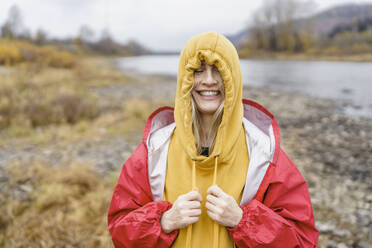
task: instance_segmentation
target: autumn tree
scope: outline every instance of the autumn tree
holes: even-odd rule
[[[298,52],[303,51],[309,47],[308,30],[297,30],[294,24],[295,20],[310,13],[314,5],[311,0],[264,0],[262,6],[253,14],[253,26],[251,30],[251,34],[250,45],[253,49],[275,51],[289,51]]]

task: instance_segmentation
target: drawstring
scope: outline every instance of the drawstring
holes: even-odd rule
[[[218,234],[219,227],[217,222],[214,222],[213,231],[214,235],[213,236],[213,247],[216,248],[218,247],[218,240],[219,232]],[[193,160],[192,175],[192,190],[196,190],[196,159],[191,159]],[[191,241],[192,229],[192,225],[193,224],[189,225],[187,229],[186,242],[186,248],[191,248]],[[213,185],[216,185],[217,178],[218,160],[219,155],[215,155],[214,158],[215,158],[215,162],[213,180]]]
[[[191,159],[193,160],[192,175],[192,190],[196,190],[196,159]],[[186,248],[191,248],[191,242],[192,228],[192,224],[190,224],[187,229],[186,244]]]
[[[213,242],[213,247],[216,248],[218,247],[218,235],[219,237],[218,229],[219,227],[217,222],[214,222],[214,226],[213,231],[214,229]],[[219,155],[215,155],[215,163],[214,172],[213,181],[213,185],[216,185],[217,175],[218,159]]]

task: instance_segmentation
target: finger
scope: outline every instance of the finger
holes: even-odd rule
[[[220,208],[223,204],[223,201],[219,198],[218,198],[215,196],[211,194],[209,194],[208,196],[207,194],[206,201],[212,204],[213,205],[220,206]]]
[[[187,217],[185,219],[184,217],[184,222],[187,226],[188,225],[192,224],[198,221],[199,219],[199,217]]]
[[[182,211],[182,215],[184,216],[191,217],[197,217],[201,215],[201,209],[193,209],[191,210],[186,210]]]
[[[209,187],[207,191],[207,194],[211,194],[217,196],[217,197],[221,197],[225,195],[225,191],[224,193],[223,190],[216,185],[212,185],[214,186]]]
[[[222,209],[217,206],[212,204],[208,202],[205,205],[205,206],[207,209],[207,210],[212,212],[217,215],[221,215],[223,211],[222,210]]]
[[[201,207],[201,202],[196,200],[192,201],[186,201],[182,203],[184,204],[182,204],[184,208],[189,209],[200,209]]]
[[[187,200],[188,201],[196,197],[197,192],[195,191],[191,191],[183,195],[181,195],[181,196],[183,200]]]
[[[201,202],[202,200],[202,198],[199,192],[197,191],[192,191],[188,192],[188,193],[184,195],[184,199],[189,201],[192,200],[196,200]]]

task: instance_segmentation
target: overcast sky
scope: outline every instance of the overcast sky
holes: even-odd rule
[[[50,37],[71,37],[77,34],[82,25],[87,24],[93,29],[98,37],[102,29],[107,27],[115,39],[123,42],[134,38],[147,47],[156,50],[176,50],[181,49],[188,39],[195,34],[211,30],[226,34],[232,34],[244,28],[249,22],[253,12],[262,4],[263,0],[157,0],[0,0],[0,24],[2,25],[7,17],[9,8],[16,3],[22,13],[24,25],[33,32],[40,28],[46,31]],[[316,10],[322,10],[343,3],[372,3],[372,0],[313,0],[316,4]]]

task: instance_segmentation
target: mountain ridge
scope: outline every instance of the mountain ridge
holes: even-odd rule
[[[295,19],[294,24],[297,30],[303,29],[309,22],[312,23],[313,31],[314,32],[321,37],[327,36],[334,29],[338,26],[351,24],[357,20],[361,20],[369,18],[372,18],[372,3],[357,4],[355,3],[349,3],[335,6],[317,13],[307,18]],[[253,26],[249,26],[234,34],[230,34],[226,35],[229,40],[236,46],[238,46],[240,42],[248,38],[251,30]]]

